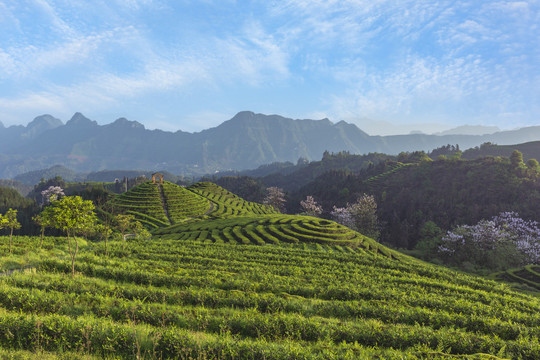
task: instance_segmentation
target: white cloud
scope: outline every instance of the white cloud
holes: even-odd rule
[[[229,2],[225,7],[217,1],[169,3],[158,0],[68,1],[37,0],[26,4],[24,12],[18,3],[0,2],[0,21],[9,21],[9,26],[0,23],[0,29],[8,35],[0,39],[0,85],[5,89],[13,87],[13,92],[0,101],[0,111],[43,106],[39,113],[116,107],[166,96],[193,93],[222,96],[215,104],[237,104],[252,93],[270,94],[268,108],[274,109],[280,97],[274,93],[290,91],[290,99],[303,91],[304,110],[286,108],[276,113],[321,114],[335,118],[367,116],[377,119],[432,117],[445,120],[468,111],[471,118],[501,114],[530,114],[538,100],[540,77],[540,40],[535,30],[540,22],[540,4],[539,0],[479,2],[443,0],[435,2],[381,0],[377,1],[359,0],[287,0],[276,2]],[[220,18],[223,8],[243,14],[231,23],[231,19]],[[29,27],[27,19],[36,15],[37,27]],[[200,118],[211,118],[204,112],[191,109],[184,111],[203,114]],[[179,18],[177,24],[171,22],[173,10]],[[154,20],[160,16],[169,21],[162,24]],[[210,112],[225,113],[222,107]],[[224,28],[215,29],[222,23],[228,23]],[[255,105],[264,102],[250,99]]]
[[[0,79],[5,78],[7,78],[11,76],[17,72],[17,68],[16,63],[13,58],[10,54],[5,52],[0,49]]]
[[[400,64],[387,73],[367,75],[363,78],[354,86],[350,86],[344,95],[333,97],[332,111],[340,118],[363,117],[384,120],[398,119],[422,121],[429,120],[429,117],[439,117],[437,121],[451,120],[453,115],[460,113],[454,107],[465,106],[471,106],[471,102],[475,99],[492,96],[496,98],[498,93],[504,93],[504,89],[500,91],[499,86],[506,87],[507,83],[498,75],[494,75],[487,69],[475,57],[453,59],[443,63],[431,60],[410,56]],[[479,112],[483,111],[482,104],[477,104]],[[440,117],[439,113],[448,115]]]
[[[34,0],[34,3],[40,7],[43,13],[45,13],[49,18],[51,23],[56,30],[65,37],[72,37],[76,36],[76,31],[69,26],[57,13],[53,6],[51,6],[47,0]]]

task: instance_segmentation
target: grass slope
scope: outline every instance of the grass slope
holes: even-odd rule
[[[186,219],[203,215],[210,209],[210,202],[202,197],[196,194],[195,193],[175,184],[168,182],[164,182],[162,186],[164,202],[170,219],[173,224],[180,222]]]
[[[137,220],[138,220],[146,226],[154,228],[170,225],[170,222],[165,212],[161,196],[161,191],[159,186],[150,182],[145,182],[115,197],[112,202],[113,206],[124,212],[135,216]]]
[[[208,182],[198,182],[188,187],[187,189],[211,201],[213,209],[209,214],[211,218],[251,215],[256,215],[273,214],[277,212],[273,208],[269,206],[247,201],[243,199],[223,188],[215,184]]]
[[[157,228],[180,222],[186,219],[203,215],[210,209],[210,204],[208,200],[182,187],[169,182],[165,182],[161,185],[145,182],[116,197],[112,202],[114,206],[128,214],[132,214],[142,223],[146,226],[152,228]]]
[[[292,359],[405,359],[425,358],[434,359],[494,359],[499,358],[540,359],[540,300],[512,291],[506,285],[427,264],[402,256],[399,261],[370,251],[351,251],[343,247],[284,244],[269,246],[235,245],[194,241],[180,241],[161,237],[158,241],[129,241],[127,251],[121,251],[119,243],[111,242],[111,255],[105,258],[103,244],[90,244],[82,248],[76,267],[78,275],[71,279],[68,257],[58,249],[34,261],[36,273],[15,273],[0,278],[0,354],[19,354],[32,350],[38,359],[41,354],[89,354],[97,358]],[[35,252],[35,242],[15,239],[15,257]],[[53,248],[46,238],[46,248]],[[2,259],[8,256],[3,248]]]
[[[208,219],[187,224],[181,224],[159,229],[154,232],[154,236],[167,240],[188,240],[212,243],[251,244],[258,245],[287,243],[294,244],[314,244],[336,246],[347,246],[351,252],[364,250],[390,257],[398,258],[398,253],[382,246],[373,240],[332,221],[307,216],[274,214],[274,215],[245,216],[216,219]]]

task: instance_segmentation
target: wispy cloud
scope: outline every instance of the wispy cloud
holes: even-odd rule
[[[287,0],[276,2],[222,2],[210,0],[203,2],[166,2],[158,0],[68,1],[35,0],[26,2],[0,1],[0,30],[5,34],[0,39],[0,113],[10,114],[0,119],[6,123],[17,114],[64,113],[87,109],[110,113],[112,109],[137,112],[153,112],[165,125],[167,113],[172,122],[183,117],[188,121],[220,114],[228,114],[236,106],[247,110],[242,101],[284,114],[326,114],[337,118],[366,116],[387,120],[425,122],[435,119],[463,121],[514,116],[530,122],[540,105],[540,38],[536,35],[540,21],[540,2],[536,0],[479,2],[444,0],[434,2],[375,0]]]

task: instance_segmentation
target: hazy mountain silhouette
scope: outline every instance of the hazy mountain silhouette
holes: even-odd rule
[[[459,144],[462,149],[477,146],[485,142],[500,144],[512,144],[540,140],[540,126],[500,132],[489,135],[446,135],[442,136],[419,134],[384,136],[370,136],[355,125],[341,121],[334,124],[329,119],[315,120],[295,120],[277,115],[266,115],[243,111],[216,127],[195,133],[148,130],[140,123],[121,118],[107,125],[100,125],[77,112],[66,124],[49,115],[39,116],[26,126],[0,127],[0,177],[9,178],[28,171],[46,168],[59,164],[77,171],[87,172],[108,169],[124,169],[167,170],[177,174],[195,173],[200,174],[222,170],[255,168],[262,164],[287,161],[295,162],[301,157],[311,160],[320,159],[325,150],[332,152],[347,151],[358,154],[377,152],[396,154],[402,151],[429,150],[448,144]]]

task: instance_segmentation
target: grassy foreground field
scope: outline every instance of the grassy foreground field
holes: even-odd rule
[[[310,243],[267,245],[261,246],[172,239],[157,236],[151,241],[131,241],[126,251],[113,242],[111,255],[105,258],[103,245],[88,243],[83,249],[76,265],[78,275],[71,279],[70,267],[61,238],[46,238],[44,249],[36,250],[37,239],[15,238],[15,255],[8,262],[5,248],[0,262],[4,267],[20,258],[20,265],[32,265],[36,268],[0,277],[0,353],[3,357],[32,358],[77,358],[84,355],[88,358],[273,359],[416,359],[498,359],[540,359],[540,303],[538,299],[514,292],[505,285],[426,264],[404,256],[397,259],[365,247],[351,247]]]
[[[412,359],[540,359],[540,298],[513,291],[508,285],[421,262],[380,245],[375,241],[332,221],[310,217],[278,214],[270,207],[248,202],[213,184],[200,183],[184,189],[168,182],[161,186],[145,183],[116,198],[113,202],[154,230],[150,240],[130,239],[125,249],[117,241],[109,241],[108,257],[103,243],[80,240],[81,249],[76,262],[76,275],[72,277],[66,239],[47,237],[40,249],[38,237],[14,237],[14,255],[9,256],[8,239],[0,237],[0,358],[17,359]],[[532,281],[538,268],[512,271],[514,277]]]

